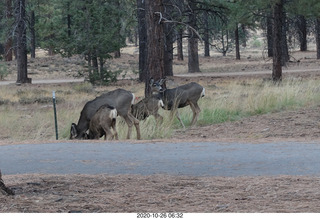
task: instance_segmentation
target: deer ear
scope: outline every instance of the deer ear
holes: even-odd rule
[[[166,78],[162,78],[164,79],[160,79],[159,84],[162,85],[163,85],[164,82],[165,84]]]
[[[149,83],[149,84],[151,87],[154,82],[154,79],[152,78],[150,78]]]
[[[72,139],[76,137],[78,133],[77,132],[77,125],[74,123],[72,123],[70,133],[70,139]]]

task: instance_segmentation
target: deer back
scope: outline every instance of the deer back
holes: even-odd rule
[[[165,106],[166,109],[171,110],[173,109],[171,108],[181,108],[186,106],[190,104],[190,102],[195,103],[198,101],[202,94],[204,88],[200,85],[194,82],[192,82],[185,85],[179,86],[175,88],[171,89],[168,89],[163,92],[163,102]]]
[[[106,104],[115,107],[117,111],[118,115],[123,116],[127,115],[130,109],[132,103],[134,99],[134,95],[130,92],[123,89],[117,89],[104,94],[86,103],[82,111],[81,112],[79,120],[77,125],[75,125],[76,130],[77,134],[80,138],[88,130],[90,121],[93,116],[101,106]]]

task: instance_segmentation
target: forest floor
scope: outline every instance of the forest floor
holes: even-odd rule
[[[3,179],[6,185],[15,191],[16,196],[7,196],[0,193],[0,212],[147,212],[206,212],[210,213],[223,212],[320,212],[320,194],[319,190],[320,180],[319,176],[293,176],[203,177],[157,175],[144,176],[135,175],[61,175],[24,174],[20,175],[4,175]],[[286,111],[250,117],[238,121],[212,125],[198,126],[176,132],[169,141],[214,141],[218,142],[231,141],[247,141],[256,143],[278,141],[295,141],[318,142],[320,138],[320,105],[315,108],[305,108],[293,111]],[[260,77],[271,78],[268,73],[262,75],[233,75],[229,77],[225,77],[214,75],[223,72],[248,72],[267,71],[271,70],[271,60],[262,59],[260,53],[255,56],[246,54],[239,62],[231,56],[225,57],[201,58],[201,70],[209,75],[194,78],[179,76],[186,73],[187,61],[174,61],[175,82],[182,80],[206,80],[208,84],[216,84],[224,80],[245,80],[249,77]],[[35,79],[45,79],[72,78],[80,69],[77,59],[68,60],[74,66],[63,72],[56,70],[60,64],[68,61],[61,58],[51,62],[52,57],[47,58],[39,62],[35,61],[31,65],[37,66],[32,72],[31,77]],[[289,71],[284,76],[290,75],[290,70],[301,70],[294,73],[294,77],[319,77],[320,71],[308,70],[319,68],[320,61],[315,58],[315,52],[295,53],[292,60],[285,69]],[[137,57],[134,53],[128,54],[123,53],[121,60],[111,60],[110,66],[118,65],[127,70],[125,78],[136,77],[134,70],[137,65]],[[41,68],[51,69],[46,75],[42,74]],[[6,80],[14,80],[14,75],[9,75]]]

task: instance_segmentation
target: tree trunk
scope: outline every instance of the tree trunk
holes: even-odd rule
[[[317,18],[316,21],[316,34],[315,32],[316,37],[315,35],[316,41],[316,45],[317,55],[317,59],[320,59],[320,18]]]
[[[183,43],[182,39],[183,35],[183,29],[181,28],[178,29],[177,38],[177,60],[182,61],[184,59],[183,54]]]
[[[284,10],[283,9],[283,0],[281,0],[282,4],[282,17],[281,15],[282,31],[281,43],[282,49],[282,60],[281,62],[282,66],[285,66],[287,62],[288,62],[290,58],[289,55],[287,39],[287,32],[288,26],[286,20],[286,14]]]
[[[165,41],[164,46],[164,76],[173,76],[173,52],[174,32],[174,24],[172,23],[165,23],[164,26]],[[174,12],[175,8],[173,8],[172,4],[172,0],[163,0],[164,5],[166,5],[166,8],[164,16],[170,18],[171,16]]]
[[[267,18],[267,31],[266,29],[267,35],[266,33],[267,37],[267,49],[268,57],[272,57],[273,55],[273,29],[272,16],[270,13]]]
[[[172,24],[168,24],[168,23],[164,25],[165,38],[164,53],[164,76],[173,76],[173,29]]]
[[[146,30],[145,11],[145,1],[139,0],[137,0],[137,7],[138,27],[139,47],[139,81],[142,82],[147,80],[147,74],[146,70],[147,70],[146,64],[147,54],[147,34]]]
[[[189,39],[188,40],[188,72],[191,73],[200,72],[199,64],[198,47],[198,40],[197,36],[191,28],[188,28]],[[196,15],[194,11],[196,8],[196,3],[190,2],[189,1],[189,5],[191,10],[189,14],[189,25],[195,29],[196,29]]]
[[[16,32],[17,38],[16,36],[17,44],[17,70],[18,70],[16,83],[18,84],[25,83],[31,83],[31,78],[28,78],[27,73],[27,51],[26,24],[26,19],[25,0],[16,0],[16,16],[17,34]]]
[[[204,56],[206,57],[210,57],[210,50],[209,33],[209,27],[208,16],[208,12],[205,11],[203,16],[204,28]]]
[[[151,95],[151,90],[149,84],[150,77],[156,80],[164,77],[164,37],[163,22],[162,24],[160,13],[163,14],[163,5],[162,0],[145,0],[146,15],[146,19],[147,41],[147,71],[146,69],[147,76],[145,82],[145,96],[147,97]]]
[[[307,51],[307,25],[306,20],[304,16],[300,15],[299,17],[298,15],[297,22],[298,31],[300,46],[300,51]]]
[[[9,36],[6,41],[5,46],[4,54],[5,56],[5,61],[12,61],[13,55],[12,51],[12,47],[13,41],[11,36]],[[12,18],[12,0],[6,0],[6,16],[8,20]]]
[[[34,29],[35,23],[35,13],[32,9],[31,14],[30,26],[31,38],[31,58],[35,58],[36,55],[35,54],[36,45],[35,41],[36,43],[35,38],[35,27]]]
[[[281,62],[282,52],[282,48],[281,44],[282,40],[281,41],[282,35],[282,26],[283,28],[282,22],[283,4],[283,0],[281,0],[273,6],[273,17],[274,21],[273,26],[273,65],[272,78],[274,82],[277,82],[282,80],[282,67]]]
[[[240,48],[239,43],[240,45],[239,40],[239,29],[237,24],[236,26],[235,33],[235,37],[236,53],[236,60],[240,60]]]

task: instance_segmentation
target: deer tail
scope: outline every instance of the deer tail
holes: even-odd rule
[[[115,108],[111,110],[109,116],[111,119],[116,119],[117,115],[117,111]]]
[[[205,95],[205,88],[203,88],[202,92],[200,97],[204,97]]]
[[[133,92],[132,95],[133,97],[131,103],[133,105],[135,101],[135,96]]]
[[[160,99],[158,103],[158,107],[159,107],[163,108],[164,106],[164,104],[162,100]]]

